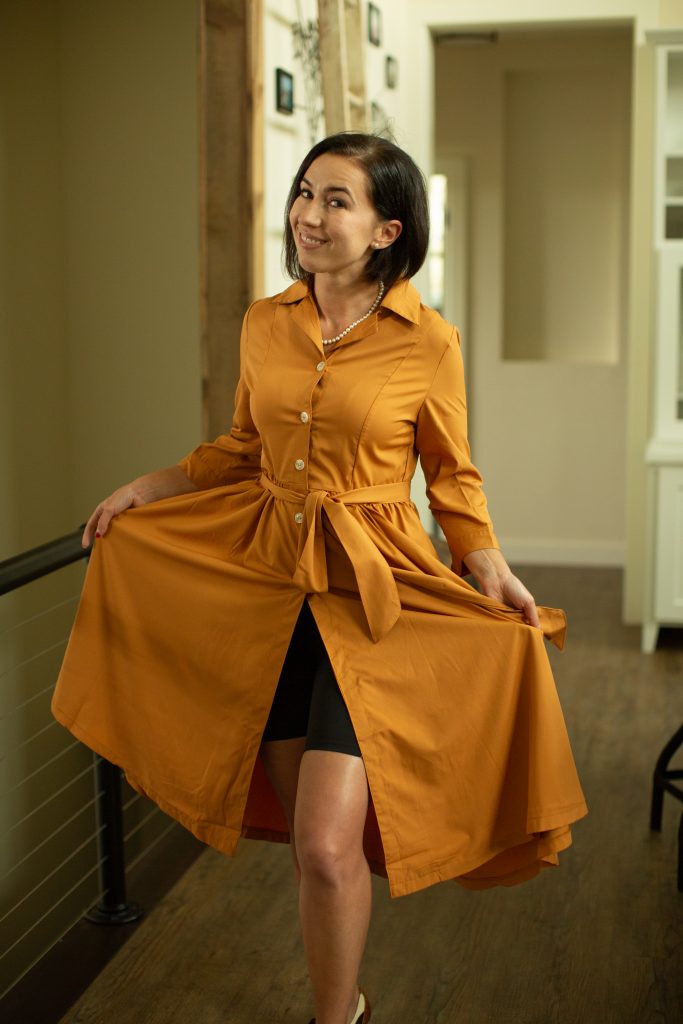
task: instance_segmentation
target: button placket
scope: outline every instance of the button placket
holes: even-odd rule
[[[302,424],[308,424],[310,420],[310,413],[306,410],[299,411],[299,419]],[[305,459],[299,458],[294,461],[294,468],[298,471],[303,471],[306,466]],[[293,517],[295,522],[300,525],[303,521],[304,516],[302,512],[296,512]],[[322,373],[326,366],[326,360],[320,360],[316,365],[317,372]]]

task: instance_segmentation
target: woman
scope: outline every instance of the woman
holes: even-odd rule
[[[54,701],[54,713],[75,735],[124,768],[130,781],[205,841],[232,854],[240,835],[290,841],[298,880],[301,922],[318,1024],[361,1024],[371,1016],[357,979],[370,915],[370,869],[387,876],[394,896],[452,877],[472,888],[523,881],[557,859],[585,808],[543,643],[543,635],[562,641],[563,613],[539,608],[498,551],[477,472],[469,459],[462,366],[457,331],[421,303],[409,280],[425,259],[428,237],[427,200],[422,176],[409,156],[387,140],[349,132],[324,139],[304,158],[287,202],[285,257],[295,285],[250,307],[241,333],[241,374],[231,433],[192,451],[179,465],[140,477],[98,505],[85,526],[84,545],[97,536],[87,582]],[[441,564],[410,499],[408,487],[420,454],[431,506],[450,544],[452,570]],[[481,593],[460,579],[462,570],[474,574]]]

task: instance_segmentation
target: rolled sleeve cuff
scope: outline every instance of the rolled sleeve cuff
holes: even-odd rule
[[[212,466],[210,452],[202,453],[201,448],[192,452],[177,463],[179,467],[199,489],[203,490],[221,486],[224,482],[219,472]]]
[[[452,560],[452,569],[458,576],[466,575],[469,571],[464,564],[465,557],[473,551],[489,548],[500,549],[499,543],[492,529],[483,525],[463,526],[462,517],[456,514],[445,512],[433,512],[445,536],[447,541]]]

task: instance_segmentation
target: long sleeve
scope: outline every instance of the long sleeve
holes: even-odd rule
[[[462,561],[467,554],[477,549],[498,547],[488,512],[480,474],[471,461],[467,432],[467,414],[463,365],[458,334],[455,328],[418,415],[416,426],[416,445],[426,480],[429,505],[446,538],[453,561],[453,571],[462,573]]]
[[[262,445],[260,436],[252,418],[250,406],[250,394],[247,382],[247,369],[248,325],[250,309],[243,320],[240,343],[240,376],[236,391],[233,423],[229,434],[221,435],[212,442],[201,444],[181,460],[178,465],[199,488],[203,489],[236,483],[255,478],[260,475]]]

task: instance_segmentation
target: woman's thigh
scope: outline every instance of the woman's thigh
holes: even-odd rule
[[[299,862],[308,861],[324,870],[340,861],[362,855],[363,835],[369,797],[367,778],[362,757],[334,751],[311,749],[304,752],[300,765],[295,809],[294,826]]]
[[[306,736],[295,738],[262,742],[260,750],[261,758],[269,780],[281,805],[291,830],[294,826],[294,816],[301,760],[305,748]]]
[[[360,804],[367,808],[367,785],[364,768],[352,724],[321,637],[307,601],[304,601],[295,626],[261,744],[261,756],[267,774],[292,829],[297,801],[305,800],[299,821],[306,822],[310,813],[315,816],[317,833],[329,835],[333,827],[334,808],[340,803],[340,820],[351,825],[349,801],[356,806],[348,789],[350,778],[356,778]],[[306,764],[310,764],[310,754],[334,753],[339,759],[313,759],[315,777],[324,791],[323,801],[330,799],[332,805],[327,808],[327,825],[316,810],[315,785],[301,784],[301,768],[304,751]],[[347,763],[351,760],[359,762],[354,766]]]

